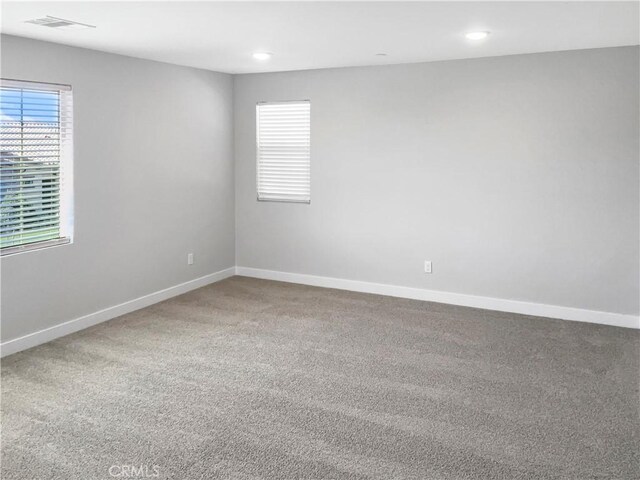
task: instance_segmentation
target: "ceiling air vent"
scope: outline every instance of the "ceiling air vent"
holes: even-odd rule
[[[48,27],[59,30],[75,30],[89,28],[96,28],[95,26],[81,23],[73,21],[50,16],[45,17],[26,21],[25,23],[29,23],[42,26]]]

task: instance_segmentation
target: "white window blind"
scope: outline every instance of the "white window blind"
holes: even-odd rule
[[[0,204],[0,252],[4,254],[69,242],[72,234],[72,204],[71,200],[72,174],[72,95],[70,86],[37,83],[2,79],[0,85]]]
[[[292,101],[290,102],[271,102],[259,103],[256,110],[257,132],[257,192],[258,200],[269,201],[310,202],[310,101]]]

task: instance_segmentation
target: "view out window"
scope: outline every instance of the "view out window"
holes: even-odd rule
[[[291,101],[289,102],[271,102],[259,103],[256,110],[257,150],[257,192],[258,200],[267,201],[310,202],[310,101]]]
[[[2,79],[0,85],[0,185],[1,213],[0,254],[5,254],[70,242],[72,235],[72,157],[73,153],[72,130],[72,95],[70,86],[37,83]]]

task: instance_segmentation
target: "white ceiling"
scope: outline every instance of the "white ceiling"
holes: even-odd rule
[[[416,62],[639,44],[639,2],[311,2],[2,2],[2,32],[15,35],[160,61],[231,73],[243,73]],[[95,29],[60,31],[23,22],[48,15],[95,25]],[[471,42],[465,39],[464,33],[473,30],[490,30],[491,34],[485,41]],[[251,58],[254,51],[267,51],[275,53],[270,61],[261,63]],[[386,52],[386,57],[374,56]]]

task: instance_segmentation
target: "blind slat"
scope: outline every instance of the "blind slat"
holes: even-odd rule
[[[2,189],[13,189],[20,188],[27,189],[45,187],[52,187],[60,184],[60,181],[50,181],[46,183],[37,185],[31,184],[25,184],[26,180],[24,179],[8,179],[2,178]]]
[[[23,230],[29,227],[29,222],[45,221],[49,221],[54,224],[59,218],[56,213],[56,215],[33,215],[21,217],[10,217],[5,223],[5,218],[3,217],[2,225],[0,228],[4,230],[8,227],[11,227],[16,230]]]
[[[0,229],[0,236],[4,237],[13,236],[26,233],[32,233],[40,231],[47,230],[57,227],[59,224],[59,220],[51,222],[36,222],[31,224],[27,227],[23,227],[19,233],[14,229],[8,227]]]
[[[49,202],[53,200],[53,197],[59,196],[58,191],[52,190],[46,192],[30,191],[25,191],[25,195],[20,192],[2,193],[2,206],[12,206],[16,203],[28,203],[24,200],[39,200],[42,202]]]
[[[4,248],[14,246],[31,244],[36,242],[60,238],[56,228],[52,228],[48,233],[41,234],[37,234],[27,232],[13,235],[8,235],[0,239],[0,242]]]

